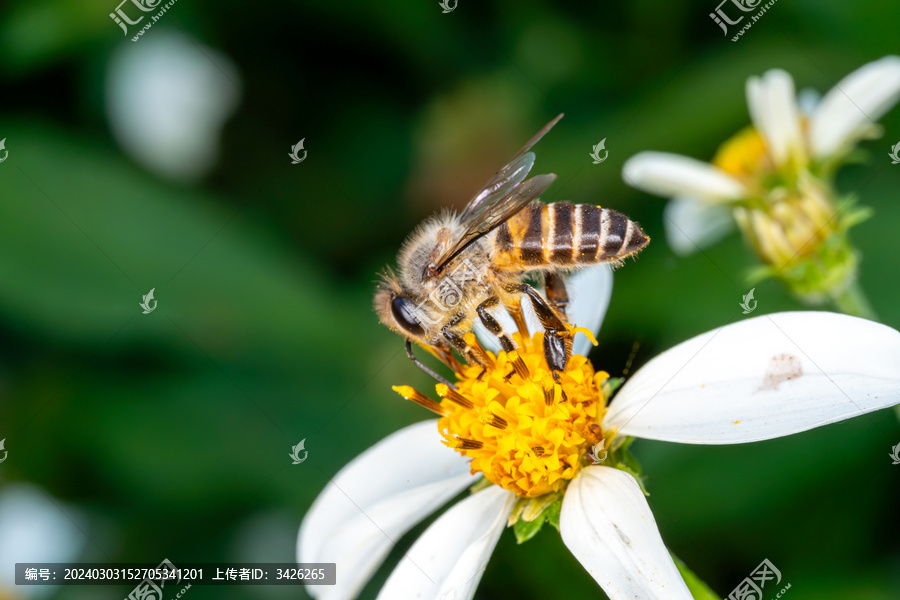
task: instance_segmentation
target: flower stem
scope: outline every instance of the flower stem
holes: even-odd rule
[[[714,593],[705,582],[704,582],[695,574],[670,550],[668,551],[694,599],[695,600],[720,600],[719,596]]]
[[[837,309],[846,314],[872,320],[877,320],[877,316],[866,296],[859,285],[858,281],[854,280],[851,284],[846,287],[842,292],[832,299]]]

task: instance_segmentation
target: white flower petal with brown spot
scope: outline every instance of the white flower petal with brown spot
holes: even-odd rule
[[[892,328],[860,318],[825,312],[787,312],[755,317],[714,330],[691,339],[659,355],[639,370],[617,393],[606,416],[604,427],[619,427],[619,434],[657,440],[701,444],[725,444],[757,441],[789,435],[898,404],[900,396],[900,334]]]

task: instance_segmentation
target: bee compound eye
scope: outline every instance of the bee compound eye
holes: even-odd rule
[[[421,337],[425,332],[415,315],[415,308],[410,300],[402,296],[396,296],[391,302],[391,311],[394,318],[401,328],[410,333]]]

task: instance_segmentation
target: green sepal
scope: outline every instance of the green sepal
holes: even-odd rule
[[[621,386],[624,383],[625,379],[624,377],[610,377],[604,381],[601,387],[605,397],[608,400]]]
[[[616,437],[613,441],[612,447],[609,451],[607,460],[605,462],[606,466],[610,466],[628,473],[634,477],[645,496],[650,496],[645,486],[646,477],[642,474],[642,468],[633,454],[629,449],[635,438],[631,437]]]
[[[544,508],[537,517],[532,520],[526,520],[522,514],[514,524],[513,528],[518,544],[521,544],[533,538],[542,528],[545,523],[550,523],[558,532],[559,528],[559,520],[562,502],[562,498],[559,494],[556,499]]]
[[[841,225],[844,230],[845,231],[869,219],[874,215],[874,211],[871,207],[863,206],[851,206],[849,211],[841,218]]]
[[[746,285],[754,287],[777,274],[778,269],[769,265],[759,265],[751,268],[746,272],[745,277]]]
[[[871,163],[872,155],[866,150],[859,148],[854,148],[849,150],[836,153],[828,157],[811,160],[808,169],[812,174],[824,182],[833,182],[834,176],[840,167],[850,164],[854,164],[861,165]]]
[[[822,304],[855,278],[858,262],[858,255],[850,245],[845,231],[834,233],[816,247],[813,254],[794,263],[779,271],[778,276],[795,296],[806,303],[812,305]]]
[[[486,488],[493,485],[487,478],[481,477],[478,481],[471,486],[469,488],[470,493],[473,494]]]

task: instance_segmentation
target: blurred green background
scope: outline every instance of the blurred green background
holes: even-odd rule
[[[825,90],[863,63],[897,52],[900,4],[865,0],[794,0],[777,3],[735,44],[709,19],[717,0],[612,3],[465,1],[445,15],[437,2],[177,2],[135,43],[109,17],[116,0],[11,0],[0,7],[0,134],[10,155],[0,166],[0,437],[10,455],[0,467],[0,502],[17,494],[45,507],[51,536],[31,539],[57,550],[71,546],[81,561],[147,562],[292,561],[298,522],[329,477],[372,442],[427,415],[389,390],[396,383],[430,386],[402,352],[402,339],[379,325],[371,308],[373,281],[417,222],[442,206],[459,206],[530,136],[560,111],[567,116],[538,146],[535,172],[560,175],[543,199],[598,203],[627,213],[655,240],[644,253],[617,272],[612,304],[592,358],[596,366],[620,376],[636,341],[635,368],[687,337],[742,318],[739,305],[753,259],[735,234],[703,255],[677,259],[664,243],[661,200],[629,189],[619,177],[623,161],[642,149],[667,150],[708,160],[721,142],[748,122],[743,81],[774,66],[790,70],[799,86]],[[730,447],[691,447],[641,441],[633,446],[649,477],[650,503],[668,546],[724,597],[766,557],[782,571],[792,599],[900,599],[900,542],[896,533],[900,472],[886,455],[900,439],[896,413],[886,411],[777,441]],[[900,227],[900,170],[885,155],[900,136],[900,108],[883,119],[885,138],[864,144],[872,160],[840,171],[840,191],[859,191],[876,216],[851,232],[863,255],[861,280],[883,322],[900,327],[896,232]],[[603,594],[549,528],[520,548],[506,531],[478,589],[478,598],[600,598]],[[305,593],[292,587],[193,587],[190,598],[294,598]],[[757,285],[758,314],[798,308],[778,284]],[[123,598],[125,587],[45,588],[54,599]],[[0,598],[31,598],[3,570]],[[289,449],[303,438],[310,457],[301,465],[290,465]],[[587,154],[604,137],[610,158],[595,166]],[[152,287],[159,307],[145,316],[137,304]],[[286,155],[301,137],[308,156],[298,165]],[[362,596],[373,598],[390,569],[384,566]],[[387,561],[391,566],[425,525],[408,535]]]

